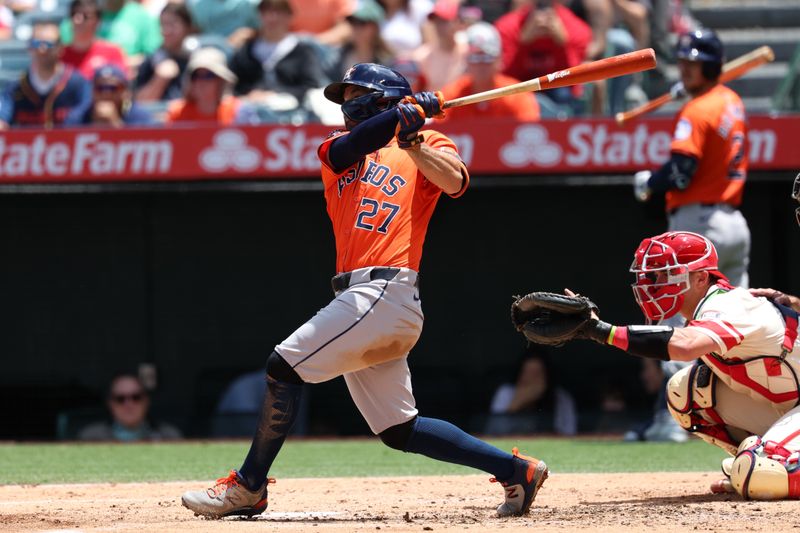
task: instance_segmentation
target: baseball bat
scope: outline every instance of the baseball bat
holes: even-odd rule
[[[444,109],[473,104],[484,101],[524,92],[540,91],[555,88],[575,85],[629,74],[654,68],[656,64],[656,57],[653,49],[649,48],[582,64],[526,81],[486,91],[447,101],[442,105]]]
[[[723,65],[722,72],[719,79],[720,83],[725,83],[738,78],[747,72],[763,64],[774,60],[774,51],[768,46],[762,46]],[[615,117],[617,124],[622,125],[626,122],[657,109],[667,103],[685,96],[681,82],[677,82],[669,92],[629,111],[617,113]]]

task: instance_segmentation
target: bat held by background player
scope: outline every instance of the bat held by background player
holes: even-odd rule
[[[747,72],[763,64],[774,60],[774,51],[768,46],[762,46],[723,65],[719,83],[725,83],[738,78]],[[677,82],[671,87],[669,92],[664,94],[629,111],[617,113],[615,117],[617,124],[621,125],[644,114],[651,112],[672,101],[680,99],[687,96],[682,82]]]
[[[482,92],[447,101],[443,105],[443,109],[462,106],[524,92],[542,91],[555,88],[576,85],[621,76],[654,68],[656,64],[656,58],[653,48],[648,48],[595,61],[582,64],[519,83]]]

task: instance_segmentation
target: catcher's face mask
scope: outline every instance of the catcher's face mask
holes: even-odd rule
[[[684,300],[684,293],[690,289],[689,276],[690,269],[687,265],[679,263],[674,250],[665,244],[651,239],[645,239],[637,251],[630,269],[635,275],[636,279],[632,286],[635,299],[650,323],[656,323],[676,315],[680,310]]]

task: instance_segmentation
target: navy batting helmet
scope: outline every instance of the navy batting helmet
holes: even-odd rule
[[[344,104],[344,92],[348,85],[363,87],[373,90],[369,94],[352,100],[343,106],[342,110],[351,120],[361,121],[382,111],[395,104],[404,97],[412,95],[412,90],[407,80],[398,72],[382,65],[370,63],[359,63],[350,68],[345,74],[342,81],[329,84],[324,90],[324,94],[327,99],[338,104]]]
[[[719,77],[724,59],[724,48],[722,43],[714,31],[709,29],[702,28],[681,35],[678,41],[676,52],[676,56],[680,59],[691,61],[703,62],[703,75],[708,79],[715,79]]]

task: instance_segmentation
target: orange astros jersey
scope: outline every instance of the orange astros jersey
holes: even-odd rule
[[[322,165],[322,176],[328,213],[333,223],[337,254],[336,268],[339,273],[372,266],[404,267],[418,271],[428,224],[442,189],[423,177],[407,153],[396,145],[396,139],[339,174],[328,166],[328,151],[333,140],[346,132],[331,136],[320,145],[318,152]],[[430,130],[424,130],[425,144],[459,156],[454,143],[441,133]],[[459,197],[468,185],[468,175],[463,168],[464,182],[460,191],[452,196]]]
[[[738,207],[741,202],[747,170],[747,149],[744,107],[739,96],[726,86],[718,84],[706,93],[689,101],[679,112],[675,122],[671,151],[695,157],[698,161],[698,167],[688,188],[684,190],[670,190],[666,196],[666,206],[668,211],[690,203],[726,203]]]

